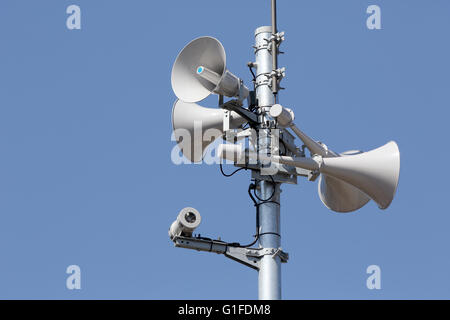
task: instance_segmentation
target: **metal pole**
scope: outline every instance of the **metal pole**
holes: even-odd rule
[[[267,118],[266,113],[275,102],[275,96],[270,85],[270,77],[266,76],[271,73],[273,69],[273,61],[272,53],[276,54],[276,50],[269,51],[269,42],[267,41],[272,35],[272,26],[264,26],[259,28],[255,31],[256,61],[256,96],[260,112],[261,122],[258,134],[258,152],[265,155],[270,154],[271,142],[270,130],[267,126]],[[279,204],[280,198],[280,184],[269,181],[263,180],[258,182],[258,195],[262,200],[270,199],[271,202],[264,203],[259,206],[259,222],[260,230],[259,247],[261,248],[277,250],[280,246],[280,208]],[[259,277],[259,299],[264,300],[274,300],[281,299],[281,261],[279,256],[275,254],[263,256],[260,262]]]

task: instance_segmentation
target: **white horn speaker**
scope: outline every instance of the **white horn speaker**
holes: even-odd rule
[[[356,211],[367,204],[370,199],[367,195],[355,187],[341,180],[332,177],[321,173],[318,184],[318,193],[322,202],[327,208],[336,212],[345,213]],[[348,151],[339,155],[346,156],[359,154],[363,153],[360,151]]]
[[[214,93],[229,97],[234,97],[239,96],[244,100],[249,94],[248,88],[240,84],[240,79],[226,69],[226,54],[223,46],[217,39],[210,37],[200,37],[190,42],[179,54],[173,66],[171,78],[172,87],[174,92],[179,99],[186,102],[197,102],[202,100]]]
[[[178,100],[174,104],[172,111],[172,122],[175,138],[181,151],[186,158],[192,162],[198,162],[202,161],[205,150],[208,146],[218,138],[223,136],[223,125],[225,110],[213,108],[206,108],[194,103],[190,103]],[[230,129],[238,129],[240,126],[247,121],[235,112],[230,112]]]
[[[397,144],[392,141],[385,145],[372,151],[354,155],[331,158],[323,158],[320,167],[321,173],[343,181],[360,190],[376,202],[381,209],[386,209],[392,201],[395,194],[398,183],[400,170],[400,153]],[[336,204],[336,208],[350,209],[356,208],[365,201],[363,198],[358,199],[353,193],[353,200],[348,204],[340,207]],[[351,190],[344,185],[342,189],[336,188],[334,198],[336,199],[339,193],[342,195]],[[329,189],[333,187],[333,182],[326,178]],[[326,201],[326,205],[331,203],[331,201]]]
[[[319,195],[323,203],[332,210],[339,212],[348,212],[356,210],[365,205],[371,197],[381,209],[386,209],[392,201],[398,184],[400,169],[400,153],[397,144],[392,141],[377,149],[368,152],[356,154],[354,152],[342,154],[342,156],[329,158],[322,157],[306,158],[299,158],[287,156],[271,156],[272,161],[309,170],[319,170],[322,175],[319,187]],[[219,157],[233,161],[242,158],[243,154],[242,146],[232,145],[223,145],[218,150]],[[248,157],[253,155],[249,152]]]

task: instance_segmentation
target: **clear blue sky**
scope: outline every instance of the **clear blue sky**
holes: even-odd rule
[[[232,241],[249,242],[254,231],[254,209],[246,193],[250,173],[241,173],[232,179],[222,178],[217,166],[197,165],[174,166],[171,161],[171,108],[175,98],[170,85],[171,66],[180,49],[192,39],[206,34],[219,38],[227,49],[229,68],[249,84],[251,79],[245,63],[253,59],[253,29],[269,23],[269,1],[199,1],[51,0],[45,1],[1,0],[0,11],[0,298],[37,298],[238,299],[257,298],[257,273],[221,256],[174,248],[166,233],[181,208],[194,205],[204,216],[199,233]],[[279,28],[287,32],[280,64],[288,69],[280,102],[296,111],[297,124],[307,133],[339,152],[355,149],[370,150],[394,139],[401,149],[401,174],[397,195],[389,209],[382,211],[372,202],[356,213],[344,215],[328,211],[319,200],[316,184],[301,179],[298,186],[284,186],[282,196],[282,248],[291,254],[289,263],[283,266],[283,296],[287,299],[309,299],[450,298],[450,279],[448,182],[450,177],[446,162],[450,154],[448,146],[450,50],[450,1],[441,0],[370,0],[279,0]],[[382,9],[382,30],[371,31],[366,28],[366,8],[375,3]],[[378,264],[382,271],[382,291],[366,289],[366,266]],[[82,7],[82,30],[66,29],[66,9],[72,3]],[[73,264],[81,266],[82,290],[66,290],[66,267]]]

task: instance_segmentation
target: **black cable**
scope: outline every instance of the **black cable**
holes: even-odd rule
[[[214,240],[210,238],[204,237],[202,237],[199,235],[196,236],[196,239],[208,241],[210,241],[210,251],[212,251],[213,246],[214,242],[217,242],[223,244],[227,247],[231,247],[248,248],[256,244],[259,239],[260,236],[259,231],[259,205],[263,204],[262,203],[258,203],[253,196],[251,192],[252,189],[256,188],[256,185],[252,183],[253,184],[250,184],[248,189],[248,193],[253,202],[255,207],[256,207],[256,235],[254,235],[255,239],[252,243],[245,245],[240,245],[242,244],[236,242],[232,243],[228,243],[224,241],[220,240]],[[226,254],[226,249],[225,252]]]
[[[234,247],[247,248],[253,246],[258,241],[259,237],[259,205],[251,193],[251,190],[256,188],[256,184],[250,184],[249,186],[248,193],[257,209],[256,216],[256,225],[257,233],[255,236],[255,240],[250,244],[246,245],[242,245],[239,243],[228,243],[221,241],[219,241],[223,243],[227,246]],[[246,167],[240,168],[236,170],[230,174],[226,174],[223,170],[223,166],[221,162],[219,165],[221,173],[226,177],[231,177],[238,172],[242,170],[248,170],[248,168]],[[200,238],[199,236],[199,239],[208,240],[206,241],[211,241],[211,249],[212,247],[212,241],[214,240],[207,238]]]
[[[256,92],[256,76],[253,70],[253,63],[249,63],[247,64],[252,75],[253,91]],[[250,103],[248,107],[249,111],[250,111],[254,113],[257,108],[258,102],[257,98],[251,105]],[[254,124],[250,123],[249,122],[249,126],[252,128],[256,129],[256,127]]]
[[[248,193],[256,208],[256,232],[255,239],[252,243],[245,245],[239,245],[241,244],[234,245],[228,244],[228,246],[244,248],[248,248],[251,247],[256,244],[259,239],[259,205],[253,196],[251,192],[251,190],[256,188],[256,185],[252,183],[253,184],[250,184],[248,189]]]
[[[223,166],[221,162],[220,165],[220,170],[223,176],[227,177],[231,177],[238,172],[242,170],[248,170],[248,168],[246,167],[240,168],[236,170],[230,174],[226,174],[223,170]]]
[[[267,200],[258,203],[254,197],[255,193],[256,185],[252,183],[250,184],[248,189],[248,193],[253,203],[256,208],[256,232],[254,241],[250,243],[245,245],[240,245],[242,244],[236,242],[232,243],[228,243],[224,241],[220,240],[213,240],[210,238],[202,237],[199,235],[195,238],[202,240],[211,241],[211,246],[210,250],[212,251],[212,247],[215,241],[216,242],[223,244],[227,247],[249,248],[256,244],[262,235],[266,235],[270,234],[275,235],[281,237],[281,235],[277,233],[271,232],[259,233],[260,226],[259,213],[259,209],[262,204],[273,203],[279,205],[281,204],[275,201],[270,200],[273,196],[273,195]],[[251,193],[253,189],[253,194]]]
[[[256,184],[250,184],[248,189],[248,193],[256,208],[256,234],[254,235],[255,239],[252,243],[246,245],[242,245],[238,243],[228,244],[227,245],[231,247],[249,248],[256,244],[261,236],[263,235],[272,234],[281,237],[281,235],[277,233],[270,232],[260,233],[259,231],[260,227],[259,212],[259,207],[263,204],[269,203],[273,203],[279,205],[281,204],[277,202],[270,200],[273,196],[274,194],[267,200],[263,201],[259,203],[256,200],[251,191],[252,189],[254,193],[256,188]],[[271,176],[272,180],[274,179]],[[254,194],[256,196],[255,192]]]
[[[267,232],[263,233],[260,233],[260,236],[267,235],[275,235],[279,237],[281,237],[281,235],[277,233],[273,232]]]
[[[253,67],[250,65],[248,65],[250,71],[253,77],[253,80],[252,80],[255,85],[256,82],[256,76],[253,70]]]
[[[275,195],[276,189],[275,182],[272,176],[270,174],[269,176],[271,179],[274,185],[273,191],[271,196],[267,199],[264,199],[266,200],[260,198],[256,193],[255,189],[253,190],[255,191],[253,191],[256,198],[260,201],[264,203],[269,202],[269,201],[272,202],[272,201],[270,201],[273,197]]]
[[[280,205],[280,203],[276,201],[266,201],[258,203],[259,206],[263,204],[271,203],[275,204]]]
[[[251,247],[257,243],[261,235],[272,234],[280,236],[279,234],[275,233],[268,232],[260,234],[259,230],[260,228],[259,212],[259,208],[262,204],[271,203],[279,205],[281,204],[277,202],[270,199],[274,197],[276,190],[275,182],[272,176],[269,176],[273,183],[274,187],[272,194],[268,199],[261,199],[256,193],[256,184],[253,183],[249,185],[248,191],[248,195],[249,195],[253,203],[256,208],[256,232],[254,241],[249,244],[243,245],[239,243],[229,243],[219,240],[213,240],[209,238],[206,238],[198,236],[197,238],[202,240],[211,241],[211,246],[210,250],[212,251],[213,241],[216,241],[224,244],[228,247],[232,247],[247,248]],[[230,174],[226,174],[223,170],[223,166],[221,162],[219,165],[221,173],[226,177],[231,177],[238,172],[242,170],[247,170],[250,169],[246,167],[240,168],[236,170]],[[259,204],[256,199],[260,200]],[[251,193],[253,189],[253,194]]]
[[[226,246],[231,246],[235,247],[240,245],[241,244],[234,242],[236,243],[228,243],[224,241],[217,239],[213,240],[213,239],[207,237],[203,237],[199,235],[198,234],[195,238],[200,240],[209,241],[210,241],[210,253],[212,250],[212,248],[215,242],[218,243],[223,244]]]

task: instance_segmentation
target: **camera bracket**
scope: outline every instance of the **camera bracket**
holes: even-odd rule
[[[273,258],[279,257],[282,263],[287,263],[289,257],[288,253],[283,252],[281,248],[245,248],[232,246],[220,240],[213,240],[197,237],[176,236],[173,240],[175,247],[190,249],[199,251],[212,252],[219,254],[223,254],[224,256],[258,271],[260,267],[260,261],[264,256],[269,255]]]

